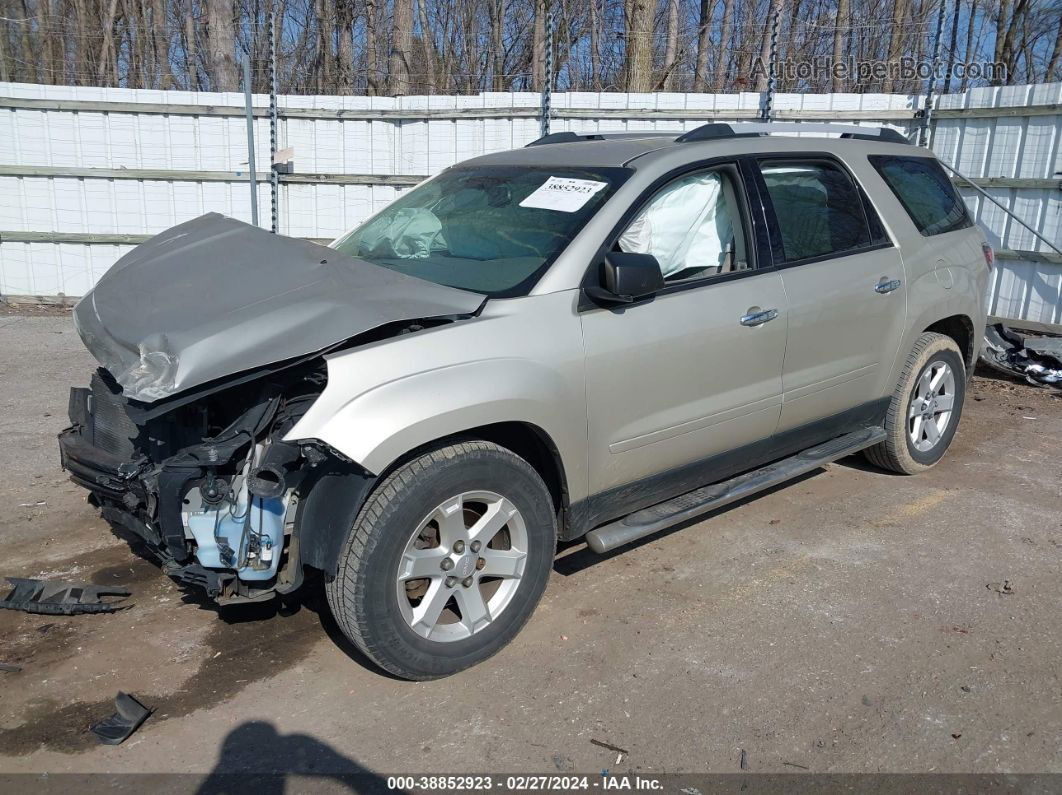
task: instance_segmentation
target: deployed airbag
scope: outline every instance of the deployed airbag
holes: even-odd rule
[[[659,192],[630,224],[618,240],[624,252],[653,254],[657,259],[665,278],[690,268],[718,267],[722,265],[726,242],[733,234],[725,202],[721,200],[723,180],[718,173],[709,172],[678,180]]]
[[[151,403],[217,379],[321,351],[388,323],[474,314],[486,300],[482,295],[437,284],[383,268],[314,243],[278,235],[212,212],[158,234],[118,260],[74,309],[74,322],[87,348],[118,382],[127,398]]]

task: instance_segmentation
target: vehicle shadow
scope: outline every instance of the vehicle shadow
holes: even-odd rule
[[[908,476],[872,465],[862,454],[858,453],[833,462],[846,468],[866,473],[890,477],[898,477],[903,478]]]
[[[581,539],[559,545],[558,554],[553,567],[554,571],[563,576],[570,576],[586,570],[596,565],[688,528],[694,525],[720,516],[733,509],[747,504],[763,497],[799,484],[824,472],[826,468],[820,467],[790,480],[746,497],[722,507],[702,514],[662,530],[606,553],[599,554],[590,549]]]
[[[252,792],[256,795],[280,795],[292,788],[287,782],[288,777],[311,778],[309,785],[301,783],[296,789],[311,791],[346,791],[358,793],[380,793],[388,791],[386,779],[314,737],[306,734],[281,734],[271,723],[264,721],[248,721],[236,727],[225,737],[215,766],[196,790],[197,795],[217,795]]]

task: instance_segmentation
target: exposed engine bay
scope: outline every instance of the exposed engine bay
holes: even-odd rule
[[[199,585],[217,599],[249,598],[297,588],[302,572],[291,542],[301,487],[312,470],[334,456],[322,446],[288,443],[281,440],[324,387],[326,375],[321,360],[267,379],[230,388],[168,410],[128,402],[105,369],[93,374],[90,387],[71,389],[70,412],[73,425],[60,435],[63,464],[74,481],[87,488],[105,519],[138,535],[162,562],[167,573],[186,583]]]
[[[74,319],[83,342],[101,364],[87,388],[72,388],[69,405],[71,426],[59,435],[62,463],[75,482],[86,488],[105,519],[143,539],[171,577],[202,588],[219,601],[259,599],[294,590],[301,583],[304,565],[327,569],[334,567],[339,545],[354,519],[350,514],[374,477],[318,440],[284,440],[327,384],[325,354],[470,317],[482,307],[485,297],[389,271],[311,242],[285,238],[212,213],[162,233],[121,258],[75,308]]]

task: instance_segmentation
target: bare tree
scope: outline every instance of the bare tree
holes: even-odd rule
[[[951,91],[951,84],[957,51],[957,42],[961,5],[961,0],[953,0],[952,17],[950,31],[950,43],[947,68],[944,89],[945,93]]]
[[[490,19],[490,44],[491,48],[490,61],[492,76],[491,84],[494,91],[503,91],[505,87],[505,50],[503,40],[503,35],[506,16],[506,5],[505,0],[488,0],[488,8]]]
[[[894,0],[892,25],[887,58],[889,63],[895,63],[899,60],[903,43],[904,28],[907,23],[908,15],[908,0]],[[890,87],[894,91],[900,90],[901,81],[897,78]]]
[[[237,91],[239,87],[235,57],[235,33],[233,7],[231,0],[204,0],[207,13],[208,43],[208,62],[212,88],[217,91]]]
[[[674,70],[677,60],[679,47],[678,43],[679,33],[679,7],[678,0],[667,0],[667,19],[665,52],[663,68],[664,72],[662,87],[664,91],[672,91],[674,84]]]
[[[418,0],[418,9],[421,31],[421,42],[424,55],[424,63],[425,77],[419,90],[434,94],[436,85],[437,54],[426,8],[426,0]]]
[[[950,73],[960,61],[992,57],[1006,65],[999,82],[1059,79],[1062,66],[1062,23],[1059,0],[711,0],[47,0],[0,0],[0,80],[231,91],[240,88],[238,54],[248,52],[259,91],[264,84],[268,54],[265,24],[277,19],[279,89],[290,92],[394,94],[540,89],[544,83],[546,12],[553,5],[555,82],[558,90],[736,90],[766,87],[765,74],[749,79],[755,58],[769,58],[771,19],[780,12],[779,53],[796,62],[821,57],[893,60],[926,56],[941,2],[949,3],[943,41]],[[915,90],[919,80],[858,80],[825,75],[821,79],[791,76],[778,85],[785,91]],[[965,74],[944,84],[953,89],[986,82]]]
[[[1059,13],[1059,19],[1057,25],[1057,29],[1054,38],[1054,43],[1050,57],[1044,72],[1044,81],[1049,82],[1055,79],[1058,69],[1059,62],[1062,57],[1062,13]]]
[[[170,34],[166,14],[166,0],[152,0],[152,32],[154,51],[154,57],[159,76],[159,89],[171,89],[174,84],[170,61]]]
[[[1015,48],[1017,31],[1025,25],[1025,16],[1028,9],[1028,0],[1016,0],[1013,10],[1008,19],[1002,26],[1003,34],[1002,42],[999,41],[1000,26],[997,26],[997,61],[1002,61],[1006,66],[1006,84],[1012,84],[1016,78],[1018,59],[1021,51]],[[1003,13],[1001,8],[1000,17],[1003,21]]]
[[[591,84],[594,91],[600,91],[602,83],[601,78],[600,33],[600,13],[599,0],[589,0],[589,4],[590,58]]]
[[[410,79],[412,56],[413,0],[394,0],[393,4],[391,48],[388,63],[388,77],[391,95],[403,95],[411,93]]]
[[[759,64],[765,68],[769,65],[771,50],[771,34],[774,21],[781,13],[784,0],[770,0],[768,15],[764,25],[759,57]],[[766,69],[759,71],[755,90],[761,92],[766,91],[768,86],[768,75]]]
[[[624,33],[626,41],[626,67],[625,82],[626,90],[630,92],[648,92],[652,86],[652,47],[653,5],[650,0],[625,0],[624,23]]]
[[[715,0],[700,0],[697,34],[697,53],[693,87],[693,92],[702,92],[707,89],[708,81],[708,58],[711,47],[711,23],[715,5]]]
[[[382,83],[379,70],[378,25],[378,13],[377,0],[365,0],[365,6],[364,11],[366,32],[365,37],[365,61],[367,93],[371,95],[377,95],[381,93]]]
[[[337,51],[336,74],[336,83],[340,91],[347,92],[353,92],[355,84],[355,61],[353,40],[355,12],[353,0],[343,0],[335,4]]]
[[[831,88],[834,93],[844,91],[844,81],[840,72],[836,67],[844,59],[844,44],[847,38],[848,27],[850,23],[850,10],[848,0],[838,0],[836,14],[834,18],[834,27],[832,47],[832,61],[834,65]]]
[[[11,80],[12,64],[7,53],[8,45],[8,30],[3,30],[0,34],[0,82],[7,82]]]
[[[100,55],[98,60],[97,75],[99,82],[104,85],[117,84],[117,76],[116,59],[113,34],[118,5],[118,0],[108,0],[107,5],[108,10],[103,21],[103,36]]]
[[[964,51],[968,57],[973,50],[975,23],[977,16],[977,12],[978,0],[971,0],[971,6],[968,21],[966,40],[966,45]],[[960,86],[960,91],[966,92],[969,82],[968,71],[964,70],[962,80]]]
[[[726,84],[727,71],[730,60],[731,43],[733,39],[733,0],[723,0],[723,12],[720,30],[720,39],[718,48],[713,87],[716,92],[722,92]]]
[[[54,44],[55,37],[50,32],[51,0],[37,0],[38,24],[38,31],[49,31],[42,36],[40,53],[42,82],[46,84],[55,84],[63,82],[59,70],[60,61],[56,56]]]
[[[195,0],[186,0],[187,4],[184,9],[185,16],[184,29],[184,39],[183,43],[185,59],[185,65],[187,88],[194,90],[199,90],[198,49],[197,31],[195,23]]]
[[[546,24],[547,4],[550,0],[535,0],[534,7],[534,16],[531,61],[531,85],[533,90],[541,91],[545,80],[545,73],[544,58],[546,42],[545,28]]]

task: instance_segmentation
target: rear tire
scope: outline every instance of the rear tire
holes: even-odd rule
[[[423,680],[445,677],[485,660],[509,643],[530,617],[546,587],[556,548],[556,517],[550,493],[535,469],[514,453],[490,442],[471,440],[438,447],[416,456],[386,477],[370,495],[349,532],[340,556],[337,576],[326,582],[327,601],[342,632],[368,657],[386,671],[406,679]]]
[[[886,439],[863,452],[869,462],[881,468],[904,474],[915,474],[934,466],[945,454],[955,434],[961,416],[967,380],[964,360],[956,342],[951,338],[938,333],[925,332],[917,339],[907,360],[887,412],[885,423]]]

